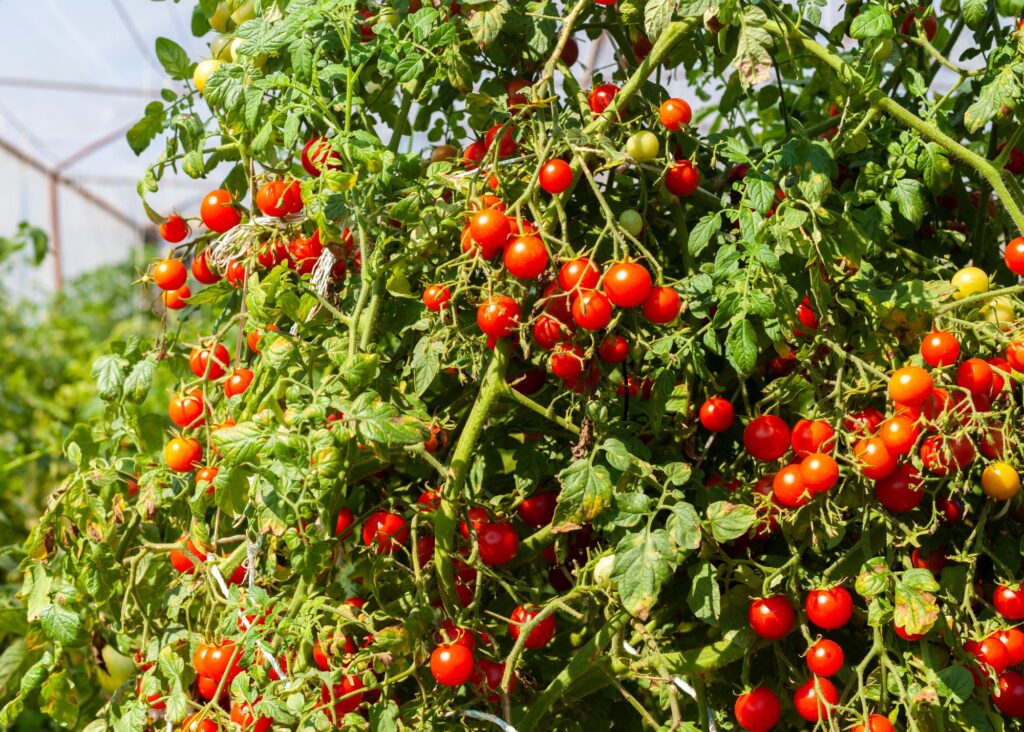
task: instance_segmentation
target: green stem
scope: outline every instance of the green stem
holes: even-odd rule
[[[596,658],[611,641],[614,636],[627,621],[629,616],[623,610],[615,615],[583,646],[579,649],[564,669],[550,682],[548,686],[531,704],[526,715],[515,727],[521,732],[533,732],[540,724],[554,702],[565,694],[574,680],[584,674],[590,667]]]
[[[941,306],[937,309],[936,314],[942,314],[966,305],[971,305],[990,300],[991,298],[1003,295],[1012,295],[1024,291],[1024,285],[1014,285],[965,297],[959,300],[954,301]]]
[[[505,387],[505,379],[511,345],[508,339],[501,339],[495,347],[492,359],[483,376],[480,391],[466,420],[465,426],[458,440],[449,465],[450,477],[441,492],[440,508],[434,513],[435,551],[439,587],[442,601],[450,617],[456,617],[459,605],[455,590],[453,564],[455,526],[457,521],[457,507],[460,502],[477,441],[489,416],[492,405]]]

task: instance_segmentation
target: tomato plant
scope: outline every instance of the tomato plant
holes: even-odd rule
[[[20,549],[26,634],[42,652],[0,716],[9,720],[34,693],[57,721],[123,728],[229,722],[228,709],[285,729],[425,729],[511,725],[519,730],[639,727],[653,720],[671,729],[873,728],[891,720],[904,729],[1019,728],[1024,686],[1002,637],[1021,616],[1019,383],[1024,363],[1017,239],[1024,225],[1012,155],[1020,142],[1021,44],[1015,24],[979,2],[922,7],[851,1],[826,30],[818,2],[408,2],[202,0],[192,30],[210,36],[212,59],[192,60],[173,40],[160,39],[157,58],[184,90],[152,103],[128,139],[140,153],[160,139],[138,189],[147,196],[175,174],[204,179],[210,192],[194,214],[147,211],[157,225],[176,215],[197,224],[138,285],[169,288],[158,336],[111,355],[95,371],[105,411],[66,442],[75,467]],[[140,662],[116,693],[70,699],[62,672],[90,679],[106,645]],[[613,64],[584,71],[576,39],[614,44]],[[141,362],[170,381],[151,415],[135,407],[155,387],[135,373]],[[186,664],[199,648],[232,649],[223,669]],[[111,488],[132,471],[139,491],[127,497]],[[936,94],[932,82],[940,68],[956,80]],[[700,96],[674,96],[684,79]]]

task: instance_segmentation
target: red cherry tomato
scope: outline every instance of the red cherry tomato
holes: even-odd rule
[[[734,714],[738,725],[748,732],[766,732],[777,724],[781,716],[781,705],[778,696],[768,688],[762,686],[754,688],[738,697],[734,706]]]
[[[546,647],[556,633],[556,617],[552,614],[547,616],[537,624],[529,634],[525,642],[525,647],[532,649]],[[520,605],[515,608],[510,616],[509,631],[514,641],[520,637],[522,627],[532,621],[540,613],[540,608],[533,606],[525,607]]]
[[[847,624],[853,614],[853,602],[849,591],[842,587],[835,587],[824,589],[816,589],[808,593],[805,604],[805,609],[809,620],[820,628],[831,630],[839,628]]]
[[[1014,671],[1006,671],[999,676],[997,693],[993,694],[992,700],[997,709],[1005,715],[1014,718],[1024,717],[1024,676]]]
[[[795,454],[800,457],[805,457],[811,454],[820,452],[829,454],[835,446],[835,431],[828,423],[822,420],[813,420],[801,419],[794,425],[791,436],[792,446]]]
[[[452,296],[448,287],[444,285],[435,284],[427,287],[424,292],[423,297],[423,301],[426,308],[434,312],[438,312],[448,306]]]
[[[603,282],[603,290],[612,304],[618,307],[630,308],[642,305],[652,290],[652,281],[650,273],[644,266],[634,262],[620,262],[613,265],[606,271]]]
[[[887,718],[878,714],[873,714],[868,717],[866,722],[857,724],[851,732],[894,732],[894,728]]]
[[[469,226],[469,230],[473,240],[480,246],[483,252],[491,251],[495,253],[503,247],[508,239],[511,232],[511,226],[509,220],[502,212],[492,208],[485,208],[471,215]]]
[[[409,535],[409,528],[405,519],[396,514],[385,511],[377,511],[368,517],[362,529],[362,536],[363,542],[367,547],[372,546],[378,554],[392,554],[404,544]]]
[[[696,167],[688,160],[682,160],[674,163],[665,174],[665,187],[672,194],[678,197],[687,197],[694,193],[700,185],[701,177]]]
[[[960,351],[959,343],[953,335],[944,331],[933,331],[922,340],[921,347],[921,354],[924,362],[933,367],[941,367],[950,365],[956,362],[959,357]]]
[[[251,383],[254,377],[254,373],[249,369],[245,368],[237,368],[224,384],[225,395],[229,399],[245,392]]]
[[[905,513],[917,507],[923,499],[924,494],[919,473],[912,465],[904,464],[898,468],[888,476],[875,482],[874,491],[875,497],[883,507],[895,513]]]
[[[430,655],[430,667],[431,673],[437,683],[451,687],[458,686],[469,680],[472,675],[474,667],[474,661],[472,651],[464,645],[456,643],[437,646]]]
[[[217,233],[225,233],[240,223],[241,215],[234,206],[231,194],[227,190],[220,189],[211,192],[205,196],[200,205],[200,217],[207,228]]]
[[[1005,618],[1012,621],[1018,621],[1024,619],[1024,591],[1007,585],[998,585],[993,594],[992,604],[996,611]]]
[[[838,702],[839,696],[835,687],[827,678],[819,677],[813,677],[795,691],[793,702],[794,707],[799,715],[808,722],[817,723],[822,717],[829,718],[834,707]]]
[[[606,110],[619,90],[619,87],[613,84],[603,84],[594,88],[590,93],[588,102],[591,110],[595,115],[600,115]]]
[[[600,279],[601,274],[597,266],[586,257],[582,257],[565,262],[560,269],[558,276],[558,286],[567,293],[577,289],[595,289]]]
[[[752,420],[746,427],[743,434],[743,441],[746,451],[757,460],[764,462],[769,462],[779,459],[786,453],[790,442],[790,434],[787,424],[780,418],[773,415],[762,415]]]
[[[519,539],[513,527],[507,523],[501,522],[485,522],[477,528],[476,536],[480,560],[488,566],[499,566],[507,563],[514,559],[518,551]]]
[[[720,397],[711,397],[702,404],[699,413],[699,418],[703,426],[711,432],[721,432],[730,428],[733,423],[735,416],[734,408],[731,403]]]
[[[831,676],[837,673],[842,668],[844,661],[844,654],[842,648],[832,640],[826,639],[821,639],[811,646],[806,655],[807,666],[812,673],[819,676]]]
[[[800,464],[800,471],[804,486],[813,494],[828,492],[839,480],[839,467],[837,462],[829,455],[825,453],[814,453],[804,458]]]
[[[653,324],[666,324],[672,322],[679,314],[681,310],[681,298],[677,291],[670,287],[656,286],[651,288],[650,292],[642,305],[642,314]]]
[[[190,233],[189,227],[186,221],[179,215],[173,214],[160,224],[159,231],[162,238],[169,243],[178,243],[187,238]]]
[[[1004,254],[1004,260],[1007,266],[1013,274],[1020,276],[1024,275],[1024,237],[1017,237],[1007,243]]]
[[[992,367],[985,361],[979,358],[972,358],[964,361],[958,369],[956,381],[957,385],[969,391],[973,396],[991,396],[994,378]]]
[[[519,279],[533,279],[540,275],[547,267],[549,260],[547,249],[540,238],[531,235],[518,237],[510,242],[505,248],[503,260],[506,270],[515,277]]]
[[[480,329],[485,335],[495,339],[509,336],[518,329],[521,312],[518,304],[509,296],[492,296],[484,301],[479,307],[477,313],[477,322]]]
[[[680,127],[689,125],[692,118],[692,111],[689,104],[684,100],[677,98],[670,98],[661,104],[659,111],[659,118],[663,126],[667,129],[673,131],[678,131]]]
[[[923,403],[932,395],[933,383],[931,376],[923,369],[914,365],[896,370],[889,379],[888,390],[890,398],[897,403],[909,405],[918,405]]]
[[[329,140],[323,137],[316,137],[311,139],[305,144],[301,156],[301,163],[308,174],[314,177],[320,177],[325,170],[335,170],[341,168],[341,156],[334,151]]]
[[[180,260],[171,258],[167,258],[159,261],[154,266],[152,272],[152,279],[159,288],[165,291],[174,291],[184,286],[187,281],[187,270],[184,264]]]
[[[625,337],[616,334],[608,336],[602,340],[598,347],[598,355],[600,359],[606,363],[622,363],[628,358],[629,352],[629,343]]]
[[[572,316],[576,324],[585,330],[592,331],[600,330],[608,325],[612,317],[612,305],[606,295],[596,290],[581,290],[572,303]]]
[[[569,188],[573,181],[573,174],[570,165],[563,160],[555,158],[549,161],[541,168],[539,175],[539,184],[544,191],[550,194],[560,194]]]
[[[210,268],[207,255],[208,251],[204,249],[195,256],[191,263],[191,271],[196,280],[203,284],[213,284],[221,280],[221,276],[215,272]]]
[[[892,473],[897,468],[897,461],[896,456],[889,452],[885,442],[880,438],[875,437],[862,439],[855,444],[853,451],[859,468],[866,477],[876,480],[884,478]]]
[[[1007,652],[1008,658],[1008,667],[1017,666],[1024,662],[1024,632],[1015,627],[996,632],[996,636],[1002,642]]]
[[[777,640],[783,638],[791,631],[795,621],[795,613],[792,605],[786,597],[781,595],[776,595],[754,600],[748,610],[748,621],[752,630],[760,637],[769,640]]]

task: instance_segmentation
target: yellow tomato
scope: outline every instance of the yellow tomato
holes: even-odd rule
[[[1010,500],[1020,492],[1021,486],[1019,475],[1013,467],[1004,462],[996,462],[988,465],[983,472],[981,480],[983,490],[989,497],[999,500]]]
[[[200,92],[204,91],[208,78],[224,63],[217,59],[206,59],[198,63],[193,74],[193,83]]]
[[[234,39],[231,35],[220,35],[211,42],[211,54],[213,58],[223,60],[230,60],[230,48]]]
[[[230,15],[231,19],[236,25],[236,26],[255,18],[256,14],[254,4],[254,0],[246,0],[236,11]]]
[[[227,1],[219,3],[213,15],[209,18],[209,22],[212,29],[222,34],[226,29],[231,13]]]
[[[954,295],[955,299],[961,299],[971,295],[987,292],[989,288],[989,278],[986,272],[976,267],[965,267],[957,272],[951,280],[951,284],[958,289]]]
[[[997,296],[986,302],[983,309],[986,319],[990,322],[1004,324],[1011,323],[1015,317],[1015,311],[1012,299],[1005,296]]]

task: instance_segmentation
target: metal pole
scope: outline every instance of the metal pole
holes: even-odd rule
[[[60,293],[63,283],[63,274],[61,250],[60,218],[59,213],[59,174],[53,171],[49,177],[51,232],[50,242],[53,256],[54,278],[55,291]]]

